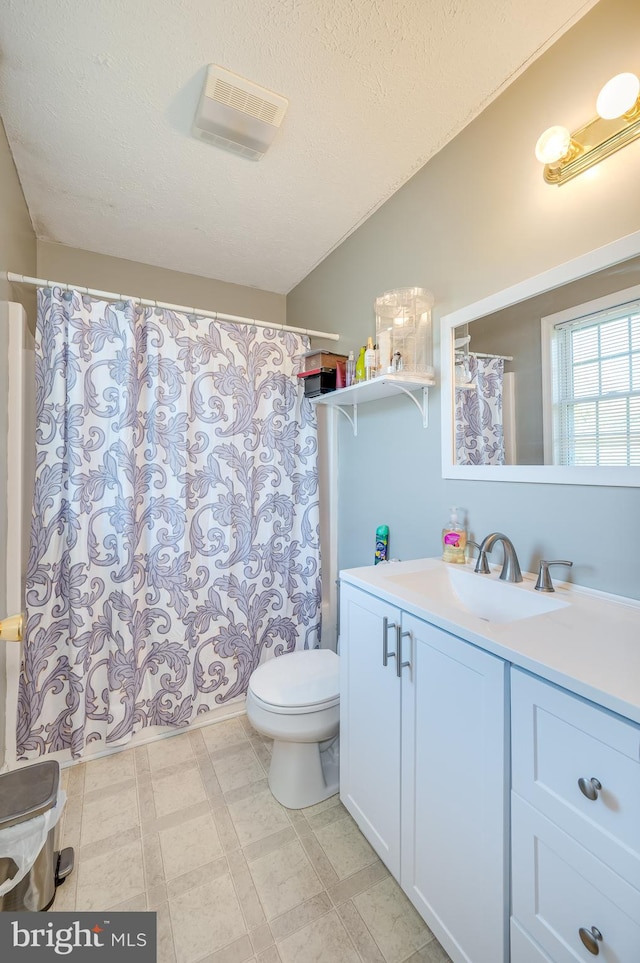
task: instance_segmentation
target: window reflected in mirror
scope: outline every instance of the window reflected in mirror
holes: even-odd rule
[[[570,466],[640,466],[640,255],[454,328],[453,396],[454,464],[460,466],[545,465]]]
[[[640,466],[640,287],[634,287],[542,319],[543,358],[548,358],[551,369],[551,391],[543,392],[545,461],[565,466]]]

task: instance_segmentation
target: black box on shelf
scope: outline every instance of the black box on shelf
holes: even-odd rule
[[[304,391],[305,397],[312,398],[336,389],[336,369],[323,367],[304,372],[298,373],[298,378],[302,379],[304,383]]]

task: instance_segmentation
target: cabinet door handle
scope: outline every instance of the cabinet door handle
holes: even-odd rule
[[[582,776],[578,781],[578,785],[583,795],[590,800],[595,801],[598,797],[598,792],[603,789],[600,781],[596,778],[586,779]]]
[[[389,623],[388,618],[383,616],[383,666],[387,667],[389,658],[397,658],[396,652],[388,652],[388,631],[391,629],[397,629],[398,628],[395,623]]]
[[[401,678],[402,668],[407,667],[411,669],[411,659],[402,662],[402,639],[408,637],[412,643],[412,635],[410,631],[405,631],[403,632],[400,625],[396,626],[397,640],[397,646],[398,656],[396,662],[396,670],[398,678]]]
[[[599,955],[600,949],[598,944],[603,941],[603,937],[600,931],[595,926],[588,929],[581,927],[578,932],[581,940],[583,944],[590,953],[595,956]]]

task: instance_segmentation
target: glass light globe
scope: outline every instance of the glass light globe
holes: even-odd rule
[[[535,153],[537,159],[544,164],[550,164],[558,161],[568,153],[571,141],[571,136],[569,130],[564,127],[556,125],[549,128],[541,134],[536,144]]]
[[[621,73],[610,80],[603,86],[597,98],[596,109],[599,116],[604,119],[616,119],[632,109],[638,99],[640,92],[640,81],[636,75],[631,73]]]

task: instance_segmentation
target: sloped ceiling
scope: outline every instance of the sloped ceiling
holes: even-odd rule
[[[0,0],[0,109],[38,238],[285,294],[494,98],[524,67],[596,2],[590,0],[31,0]],[[290,99],[289,111],[273,145],[260,163],[246,160],[192,138],[190,130],[208,64],[217,63]]]

